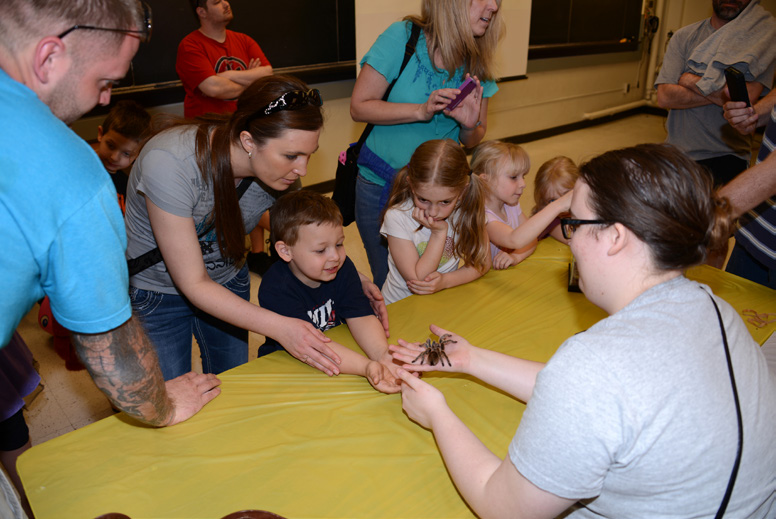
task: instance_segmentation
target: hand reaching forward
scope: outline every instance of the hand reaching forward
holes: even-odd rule
[[[340,374],[339,365],[342,361],[333,350],[325,344],[332,341],[310,323],[298,319],[286,318],[285,326],[281,327],[281,331],[276,339],[291,355],[303,362],[331,376]]]
[[[444,351],[451,365],[439,362],[435,365],[429,365],[426,359],[422,365],[418,357],[427,349],[420,343],[409,343],[399,338],[399,345],[388,345],[394,359],[403,363],[403,369],[419,372],[434,371],[467,372],[470,363],[471,353],[475,347],[460,336],[435,325],[431,325],[430,330],[441,338],[447,334]]]
[[[173,407],[173,411],[170,422],[166,425],[174,425],[186,420],[198,412],[208,403],[220,394],[220,381],[214,374],[199,374],[192,371],[166,382],[165,387]]]

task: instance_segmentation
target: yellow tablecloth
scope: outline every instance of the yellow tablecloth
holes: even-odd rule
[[[32,448],[20,458],[19,469],[37,518],[91,518],[107,512],[121,512],[135,519],[150,517],[179,518],[217,518],[241,509],[266,509],[290,518],[453,518],[474,516],[452,484],[430,433],[408,420],[401,410],[400,396],[375,393],[363,378],[344,375],[330,379],[281,351],[221,374],[222,394],[191,420],[175,427],[159,429],[140,426],[119,414]],[[492,271],[476,282],[429,296],[414,296],[389,306],[393,342],[398,338],[420,341],[430,336],[429,322],[456,331],[477,345],[545,362],[566,338],[605,317],[604,312],[590,304],[582,294],[566,292],[568,249],[547,239],[530,259],[506,271]],[[452,408],[494,452],[503,457],[525,409],[523,404],[467,376],[431,373],[423,378],[442,390]],[[709,285],[740,312],[750,307],[760,312],[776,312],[774,291],[708,267],[693,268],[687,276]],[[345,326],[329,331],[333,339],[355,348]],[[774,332],[775,324],[761,329],[748,327],[760,345]]]

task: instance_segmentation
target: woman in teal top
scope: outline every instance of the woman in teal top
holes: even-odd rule
[[[493,63],[495,49],[502,32],[498,12],[502,0],[423,0],[420,18],[413,15],[391,25],[380,36],[361,61],[362,68],[355,85],[351,101],[351,115],[355,121],[371,123],[375,125],[360,154],[356,198],[356,222],[365,247],[375,283],[381,287],[387,274],[387,247],[379,234],[380,216],[396,171],[406,165],[417,146],[429,140],[450,138],[470,147],[480,143],[486,131],[487,101],[498,89],[494,82]],[[421,27],[421,32],[413,55],[400,77],[399,72],[413,23]],[[469,75],[475,80],[476,89],[452,111],[446,108],[459,92],[458,88]],[[390,84],[399,76],[387,101],[381,100]]]

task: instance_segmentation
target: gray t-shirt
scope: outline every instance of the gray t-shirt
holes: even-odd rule
[[[688,109],[670,109],[666,126],[668,135],[666,142],[677,147],[686,153],[694,160],[702,160],[732,154],[748,161],[750,158],[752,137],[742,135],[725,121],[722,107],[712,104]],[[676,31],[669,42],[660,72],[655,82],[655,86],[662,84],[677,84],[682,74],[690,71],[687,62],[693,50],[715,31],[709,18],[684,27]],[[765,86],[766,90],[770,89],[773,80],[774,64],[755,80]]]
[[[509,450],[509,457],[519,472],[538,487],[564,498],[582,500],[582,505],[570,517],[643,518],[677,517],[713,518],[727,486],[736,455],[738,432],[734,401],[719,324],[707,287],[680,276],[647,290],[625,308],[566,341],[539,374],[533,393]],[[721,312],[731,354],[744,425],[743,458],[725,518],[776,518],[776,449],[773,444],[776,427],[776,383],[761,352],[738,315],[724,300],[714,297]]]
[[[204,182],[196,162],[195,149],[196,126],[184,126],[167,130],[152,138],[143,148],[132,169],[129,181],[126,204],[127,258],[135,258],[152,249],[157,247],[150,224],[146,204],[146,196],[159,208],[174,215],[194,219],[197,235],[206,229],[208,218],[214,206],[212,184]],[[222,258],[217,242],[214,228],[199,240],[206,268],[211,279],[220,284],[226,283],[236,275],[242,263],[237,265]],[[276,199],[257,183],[253,182],[240,200],[246,235],[255,228],[263,212],[271,207]],[[130,285],[142,289],[171,294],[178,294],[164,263],[160,262],[130,278]]]

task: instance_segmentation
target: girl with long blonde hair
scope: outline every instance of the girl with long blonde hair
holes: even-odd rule
[[[408,165],[398,173],[385,211],[381,232],[387,238],[389,251],[389,273],[382,289],[386,305],[413,294],[430,294],[475,280],[490,269],[490,253],[485,224],[485,203],[487,188],[480,178],[472,174],[464,151],[457,143],[448,139],[429,141],[420,145],[413,154]]]

